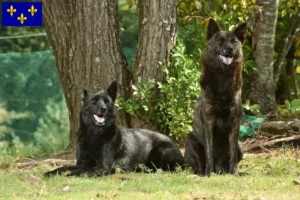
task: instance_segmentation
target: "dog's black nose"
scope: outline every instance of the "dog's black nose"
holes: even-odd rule
[[[232,52],[233,51],[233,47],[230,46],[226,48],[227,53],[228,52]]]
[[[100,112],[104,113],[107,109],[104,107],[100,107]]]

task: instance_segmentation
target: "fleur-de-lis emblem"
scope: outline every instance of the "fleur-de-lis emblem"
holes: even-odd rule
[[[16,11],[16,9],[11,5],[9,9],[7,9],[7,12],[11,13],[10,14],[10,16],[14,16],[13,15]]]
[[[34,15],[37,11],[37,9],[34,9],[36,8],[32,5],[30,9],[28,9],[28,13],[29,11],[33,17]]]
[[[27,17],[23,15],[25,14],[21,13],[20,17],[17,18],[20,22],[22,25],[26,19],[27,21]]]

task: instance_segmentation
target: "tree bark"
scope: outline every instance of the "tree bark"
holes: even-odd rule
[[[128,78],[127,63],[122,51],[120,43],[117,0],[43,0],[43,19],[46,31],[56,59],[56,63],[64,93],[67,106],[69,111],[70,131],[70,143],[67,150],[74,150],[77,133],[79,126],[79,115],[81,104],[83,84],[95,92],[104,89],[114,80],[118,80],[119,90],[121,95],[126,97],[129,83]]]
[[[273,61],[274,57],[273,54],[274,52],[275,34],[277,19],[279,0],[266,0],[262,2],[262,12],[260,15],[260,28],[258,38],[258,42],[256,48],[256,57],[255,59],[257,64],[258,70],[257,78],[252,83],[252,90],[250,96],[251,102],[258,103],[261,107],[262,114],[266,114],[274,112],[276,107],[275,96],[275,84],[273,76]]]
[[[177,0],[139,0],[139,33],[138,48],[136,57],[134,77],[134,83],[144,83],[153,80],[158,81],[162,81],[164,77],[161,68],[161,63],[165,61],[168,63],[170,60],[170,55],[171,49],[175,43],[177,34],[176,17]]]
[[[161,68],[163,63],[169,64],[171,50],[176,41],[177,33],[177,0],[139,0],[139,33],[138,46],[133,77],[133,83],[136,84],[145,83],[150,81],[152,82],[161,81],[165,78]],[[145,123],[138,119],[134,119],[132,122],[132,126],[136,127],[140,127]],[[158,90],[156,87],[154,99],[158,96]],[[147,128],[151,128],[148,125]]]

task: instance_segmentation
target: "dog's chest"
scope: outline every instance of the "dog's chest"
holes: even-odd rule
[[[209,100],[212,107],[212,113],[216,116],[221,116],[225,115],[225,116],[230,114],[231,107],[234,106],[235,102],[235,97],[234,92],[230,89],[225,88],[221,89],[220,88],[213,91],[212,91],[210,96],[210,100]]]
[[[96,161],[98,160],[102,160],[105,155],[108,154],[105,152],[110,151],[110,147],[107,144],[99,142],[93,142],[95,143],[88,144],[87,149],[86,147],[87,151],[87,152],[90,157],[91,158]]]
[[[99,161],[100,159],[100,161],[104,159],[104,157],[114,157],[116,150],[119,146],[120,142],[120,137],[118,133],[113,133],[109,132],[107,133],[105,132],[100,135],[93,134],[89,134],[89,137],[86,137],[85,140],[84,144],[84,148],[86,152],[92,160]]]
[[[232,87],[230,87],[230,83],[225,84],[219,87],[214,87],[210,94],[210,98],[209,103],[210,101],[212,111],[211,114],[213,116],[215,123],[214,129],[214,133],[217,133],[219,138],[222,140],[226,138],[227,138],[228,133],[230,125],[229,119],[232,114],[237,106],[236,98],[237,94],[237,93],[233,91]]]

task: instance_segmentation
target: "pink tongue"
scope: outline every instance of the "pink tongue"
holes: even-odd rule
[[[221,57],[224,63],[228,65],[232,63],[232,58],[223,56]]]
[[[99,117],[96,115],[94,115],[94,117],[96,121],[101,123],[105,121],[104,117]]]

